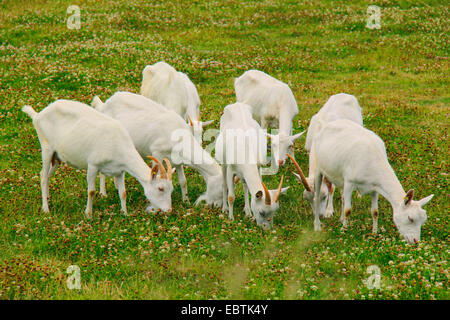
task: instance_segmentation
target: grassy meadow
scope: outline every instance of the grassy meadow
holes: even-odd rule
[[[152,1],[7,1],[0,1],[0,299],[449,299],[449,145],[449,6],[441,1],[280,1]],[[415,188],[415,199],[436,195],[426,207],[428,218],[422,229],[422,242],[408,246],[401,238],[393,222],[391,205],[380,196],[379,234],[371,235],[370,197],[354,198],[349,230],[340,232],[340,189],[334,195],[335,216],[323,220],[323,232],[314,232],[311,207],[302,198],[303,188],[291,173],[295,169],[289,161],[277,175],[263,178],[269,188],[275,189],[282,174],[286,174],[284,186],[292,186],[282,198],[272,231],[263,231],[244,216],[242,187],[238,185],[234,223],[219,208],[193,207],[182,202],[178,181],[174,176],[173,211],[169,214],[150,214],[145,212],[146,202],[141,185],[127,174],[128,218],[120,214],[120,202],[111,179],[107,181],[108,197],[95,197],[93,220],[84,217],[87,184],[84,171],[61,165],[50,181],[50,214],[41,213],[40,177],[41,163],[40,145],[30,119],[20,109],[27,103],[39,111],[58,98],[73,99],[89,104],[96,94],[104,101],[119,89],[139,93],[143,67],[164,60],[189,76],[196,85],[202,101],[201,114],[204,120],[214,119],[216,129],[224,106],[235,102],[233,80],[248,69],[259,69],[289,84],[297,100],[299,113],[294,120],[294,133],[306,130],[310,119],[333,93],[346,92],[356,96],[362,108],[365,126],[378,134],[385,142],[389,160],[405,190]],[[206,188],[200,175],[189,167],[186,171],[191,204]],[[381,29],[366,29],[367,8],[370,4],[381,7]],[[71,265],[80,266],[81,290],[68,290],[66,269]],[[69,29],[66,24],[69,5],[78,5],[81,11],[81,29]],[[373,279],[367,268],[374,265],[380,269],[381,287],[370,289],[365,280]],[[295,145],[296,158],[305,170],[308,162],[302,137]]]

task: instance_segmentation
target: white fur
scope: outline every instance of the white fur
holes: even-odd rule
[[[90,107],[79,102],[67,100],[57,100],[39,113],[35,112],[31,106],[25,106],[22,110],[32,118],[35,127],[41,144],[43,165],[41,173],[42,207],[43,212],[49,212],[48,203],[48,189],[49,179],[60,161],[66,162],[74,167],[81,169],[87,169],[88,193],[88,200],[85,212],[89,219],[92,213],[92,202],[95,189],[95,180],[98,172],[116,177],[117,185],[123,213],[127,214],[125,194],[124,173],[127,172],[138,180],[143,187],[147,199],[151,201],[153,205],[164,210],[171,210],[171,201],[172,183],[166,179],[152,178],[150,169],[138,153],[135,148],[129,134],[119,122],[98,112]],[[165,192],[157,191],[160,187],[165,187]]]
[[[319,111],[312,117],[308,128],[305,145],[305,149],[309,152],[311,148],[312,141],[314,137],[321,129],[325,125],[329,122],[339,119],[347,119],[353,121],[363,127],[362,110],[355,96],[343,93],[339,93],[331,96]]]
[[[258,165],[264,163],[265,159],[265,140],[263,144],[258,138],[260,148],[252,148],[251,143],[241,144],[235,143],[233,139],[245,141],[245,132],[261,136],[261,126],[252,118],[251,107],[242,103],[235,103],[225,107],[223,114],[220,120],[220,133],[216,140],[216,159],[222,164],[223,178],[224,183],[223,192],[223,211],[228,210],[230,219],[234,220],[233,209],[233,204],[235,199],[234,186],[234,176],[239,177],[243,184],[244,188],[245,205],[244,209],[246,216],[252,217],[252,211],[257,223],[265,229],[270,229],[273,225],[273,219],[274,213],[279,209],[279,202],[274,202],[274,197],[277,190],[270,190],[271,200],[271,205],[264,204],[266,197],[264,192],[263,185]],[[246,154],[248,162],[241,163],[233,162],[235,155]],[[250,190],[251,198],[251,205],[249,205],[248,192]],[[283,188],[282,193],[286,192],[287,188]],[[264,141],[266,136],[262,134]],[[234,138],[229,138],[231,134]]]
[[[212,123],[212,121],[208,121],[204,122],[200,121],[200,113],[199,108],[201,101],[195,86],[186,74],[178,71],[168,64],[162,61],[151,65],[147,65],[144,69],[142,75],[141,95],[163,105],[169,109],[174,111],[186,120],[191,119],[192,123],[189,121],[197,141],[201,142],[202,130],[203,127]]]
[[[379,193],[389,201],[393,209],[393,220],[399,231],[406,241],[411,243],[420,241],[420,232],[422,224],[426,222],[426,212],[421,207],[431,200],[432,195],[419,201],[414,201],[411,194],[411,201],[405,203],[405,192],[395,174],[388,161],[384,142],[373,132],[352,121],[345,119],[328,122],[314,138],[311,148],[311,154],[315,159],[316,163],[315,174],[315,185],[320,187],[323,176],[339,187],[343,187],[343,208],[341,220],[345,229],[348,225],[348,216],[351,210],[351,193],[356,189],[362,194],[370,194],[372,199],[373,232],[377,233],[378,202]],[[315,189],[315,195],[314,212],[315,216],[314,225],[316,230],[321,230],[319,215],[319,189]],[[413,193],[411,189],[409,193]]]
[[[305,145],[305,149],[310,152],[312,142],[314,138],[327,123],[339,119],[348,119],[363,127],[362,111],[357,99],[355,96],[343,93],[339,93],[330,97],[324,105],[311,119],[307,134]],[[320,193],[320,214],[327,218],[332,216],[334,211],[333,204],[334,185],[327,189],[323,183]],[[314,174],[315,168],[314,157],[310,157],[309,172],[307,179],[312,191],[312,193],[305,189],[303,196],[311,205],[313,208],[314,200]]]
[[[187,183],[184,175],[183,164],[191,167],[200,172],[206,182],[207,188],[206,192],[198,198],[195,204],[205,201],[210,205],[222,206],[222,173],[220,167],[208,152],[204,150],[194,137],[185,121],[175,112],[143,96],[127,92],[117,92],[103,104],[97,97],[92,104],[97,110],[111,117],[120,121],[130,134],[136,148],[143,157],[151,155],[160,160],[167,157],[176,169],[181,187],[183,200],[188,202],[187,191]],[[181,132],[189,145],[193,148],[194,152],[184,152],[179,151],[181,139],[172,139],[173,132]],[[201,163],[197,163],[194,158],[196,156],[202,159]],[[181,159],[173,159],[174,154]]]
[[[259,122],[262,128],[266,129],[270,127],[279,129],[278,135],[270,135],[272,142],[272,148],[273,158],[276,165],[283,165],[286,158],[286,153],[292,154],[293,145],[295,140],[299,138],[303,133],[292,135],[292,120],[298,112],[297,104],[294,96],[288,85],[274,78],[263,72],[256,70],[249,70],[235,80],[236,101],[250,105],[252,109],[252,114],[254,119]]]

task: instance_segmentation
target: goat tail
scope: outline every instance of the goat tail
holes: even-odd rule
[[[152,66],[150,65],[146,65],[143,70],[142,75],[144,76],[151,75],[153,73],[152,68]]]
[[[22,109],[22,111],[26,113],[33,121],[38,114],[31,106],[27,105],[25,105]]]
[[[140,94],[145,96],[147,91],[148,91],[149,84],[153,76],[153,72],[152,67],[151,65],[147,65],[143,70],[142,75],[142,82],[140,90]]]
[[[101,106],[103,105],[103,103],[99,97],[97,96],[95,96],[92,101],[91,104],[92,107],[96,109]]]

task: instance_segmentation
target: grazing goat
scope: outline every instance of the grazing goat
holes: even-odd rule
[[[222,173],[219,165],[208,152],[204,150],[194,137],[186,122],[175,112],[141,95],[125,92],[117,92],[104,103],[96,96],[91,105],[101,112],[121,122],[124,127],[128,130],[138,152],[143,156],[151,155],[157,159],[168,158],[176,168],[182,193],[182,201],[189,201],[187,194],[187,184],[183,168],[183,164],[191,167],[200,172],[206,182],[207,190],[195,201],[196,206],[202,201],[206,201],[208,205],[222,206]]]
[[[274,78],[263,72],[256,70],[249,70],[235,80],[236,101],[250,105],[253,118],[258,121],[263,129],[267,129],[270,127],[280,129],[277,135],[268,134],[272,142],[272,155],[276,166],[283,166],[287,153],[292,154],[295,140],[299,138],[304,132],[292,135],[292,120],[298,112],[297,104],[294,96],[288,85]]]
[[[388,161],[384,142],[376,134],[354,122],[346,119],[340,119],[331,122],[324,126],[314,139],[311,148],[311,154],[315,159],[316,163],[315,174],[315,196],[314,211],[315,217],[314,224],[315,230],[321,230],[319,215],[319,194],[323,176],[339,187],[343,187],[343,208],[341,218],[344,230],[348,225],[348,220],[351,210],[351,204],[352,192],[356,189],[362,194],[370,194],[372,203],[371,210],[373,221],[373,233],[377,233],[378,217],[378,195],[380,194],[389,201],[393,209],[393,220],[400,233],[409,244],[420,241],[421,226],[426,222],[426,211],[421,208],[432,199],[433,194],[418,201],[412,200],[414,191],[405,192]]]
[[[160,177],[156,177],[157,170],[151,170],[138,153],[135,148],[130,136],[124,127],[117,121],[96,111],[83,103],[67,100],[57,100],[38,113],[30,106],[24,106],[22,110],[30,116],[36,129],[42,150],[42,168],[41,172],[42,210],[48,212],[49,179],[55,170],[60,161],[66,162],[76,168],[81,169],[87,169],[88,199],[85,213],[87,218],[91,218],[93,197],[95,193],[95,180],[98,172],[115,177],[121,203],[122,212],[126,215],[126,195],[124,179],[125,172],[127,172],[138,180],[143,187],[145,195],[154,207],[167,211],[171,211],[171,194],[173,189],[171,180]]]
[[[320,132],[321,128],[329,122],[339,119],[347,119],[353,121],[363,127],[362,113],[358,102],[355,96],[343,93],[339,93],[330,97],[321,109],[311,119],[306,138],[305,149],[310,152],[312,141],[316,135]],[[314,178],[315,164],[314,157],[310,157],[309,166],[309,173],[306,179],[300,167],[291,156],[299,174],[295,174],[298,180],[305,186],[305,190],[303,194],[304,199],[310,203],[312,208],[314,205]],[[327,218],[332,216],[334,211],[333,204],[333,198],[335,187],[328,181],[324,178],[324,183],[321,188],[320,195],[320,214]]]
[[[281,180],[279,186],[276,190],[268,190],[262,181],[258,165],[265,163],[266,143],[266,138],[265,133],[257,122],[252,118],[251,111],[251,107],[242,103],[235,103],[224,108],[223,114],[220,120],[220,133],[217,138],[215,150],[216,154],[216,159],[222,164],[222,168],[224,180],[223,195],[223,211],[229,210],[229,218],[233,221],[233,205],[235,197],[234,184],[234,176],[237,176],[242,181],[244,190],[245,204],[244,210],[247,217],[252,217],[252,211],[257,224],[265,229],[270,229],[273,225],[273,218],[274,214],[279,208],[279,201],[280,194],[286,192],[287,188],[282,188],[283,176]],[[251,196],[251,205],[249,206],[248,190]]]
[[[189,124],[197,141],[201,142],[202,132],[203,128],[213,122],[213,120],[202,122],[200,119],[199,107],[201,102],[195,86],[186,74],[179,72],[167,63],[161,61],[151,65],[147,65],[144,69],[142,75],[141,95],[163,105],[167,108],[173,110],[186,120],[189,120]]]

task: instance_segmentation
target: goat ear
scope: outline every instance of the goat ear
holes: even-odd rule
[[[290,186],[286,187],[283,187],[281,190],[281,194],[285,194],[290,187]]]
[[[205,127],[215,122],[213,121],[215,120],[208,120],[210,121],[205,121],[201,122],[201,126],[204,127]]]
[[[407,193],[404,200],[404,204],[405,206],[410,204],[413,198],[414,193],[414,189],[410,189]]]
[[[293,140],[291,141],[294,141],[301,137],[306,131],[304,131],[302,132],[291,136],[289,137]]]
[[[328,189],[328,193],[331,193],[332,191],[332,187],[333,189],[332,183],[325,177],[324,176],[323,180],[326,185],[327,189]]]
[[[431,195],[420,200],[419,199],[419,204],[421,207],[428,203],[432,198],[433,198],[434,194],[431,194]]]
[[[256,198],[257,199],[261,199],[263,195],[263,191],[261,190],[260,190],[255,194]]]
[[[151,169],[151,175],[152,179],[154,179],[158,172],[159,167],[160,166],[156,165]]]
[[[294,172],[291,173],[296,177],[296,178],[299,183],[302,183],[301,176],[298,174]]]

